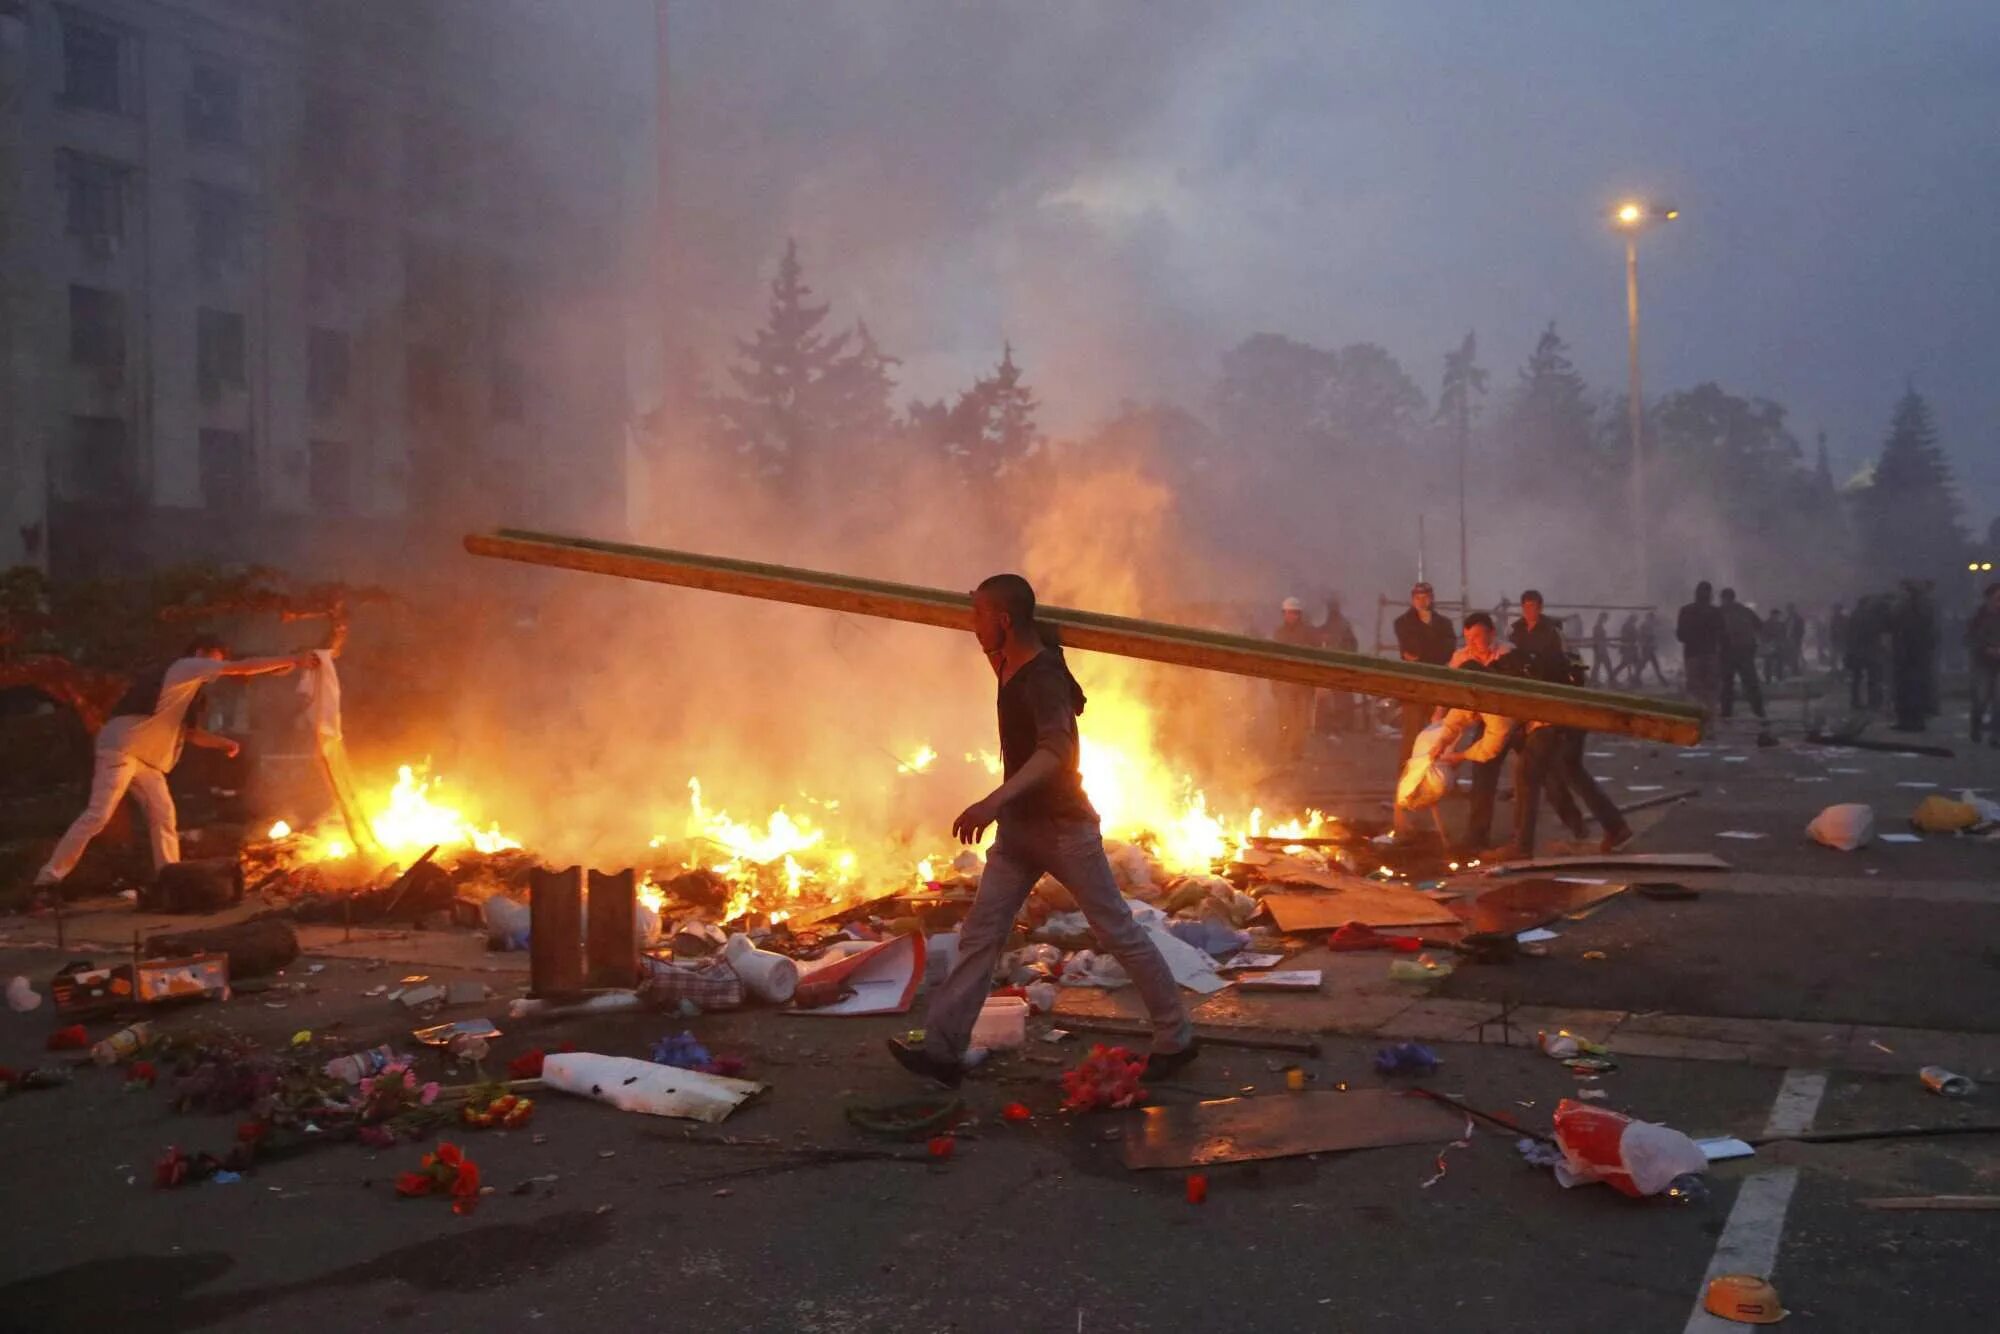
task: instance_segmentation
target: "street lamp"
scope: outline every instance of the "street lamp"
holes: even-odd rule
[[[1641,384],[1639,356],[1639,308],[1636,243],[1639,232],[1652,224],[1679,219],[1679,209],[1629,200],[1615,207],[1610,220],[1626,235],[1626,277],[1628,320],[1628,413],[1632,455],[1632,483],[1633,531],[1637,546],[1639,590],[1643,596],[1649,592],[1648,528],[1645,495]]]

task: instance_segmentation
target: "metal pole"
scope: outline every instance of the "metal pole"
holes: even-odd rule
[[[1637,551],[1637,572],[1640,600],[1644,601],[1650,587],[1649,550],[1646,502],[1642,396],[1639,347],[1639,304],[1636,235],[1627,235],[1626,274],[1628,317],[1628,357],[1629,365],[1628,412],[1631,442],[1631,483],[1632,529]]]
[[[1464,616],[1470,613],[1467,501],[1467,478],[1469,443],[1469,396],[1468,402],[1461,406],[1458,424],[1458,503],[1460,562],[1460,609],[1461,625]]]

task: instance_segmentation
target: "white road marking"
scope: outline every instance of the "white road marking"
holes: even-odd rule
[[[1744,1326],[1709,1314],[1704,1308],[1703,1300],[1709,1281],[1725,1273],[1750,1273],[1768,1277],[1774,1270],[1782,1239],[1785,1218],[1798,1180],[1797,1168],[1781,1168],[1754,1174],[1744,1180],[1695,1299],[1683,1334],[1737,1334]],[[1787,1071],[1766,1122],[1765,1136],[1801,1134],[1810,1129],[1826,1090],[1827,1075],[1825,1071],[1795,1069]]]

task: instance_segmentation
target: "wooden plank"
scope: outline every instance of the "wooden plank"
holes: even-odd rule
[[[579,865],[559,870],[537,867],[530,870],[530,942],[531,995],[545,998],[572,994],[582,989],[584,976],[582,941],[583,919],[582,907],[583,870]]]
[[[585,972],[587,986],[594,988],[632,988],[638,983],[638,946],[635,921],[636,871],[631,868],[615,873],[601,873],[593,869],[586,873]]]
[[[1683,744],[1701,739],[1703,713],[1687,704],[1313,648],[1100,613],[1042,605],[1037,617],[1059,628],[1065,646],[1220,672],[1441,705]],[[970,598],[967,594],[750,561],[504,528],[496,533],[467,535],[463,546],[474,555],[693,588],[964,631],[969,628]]]

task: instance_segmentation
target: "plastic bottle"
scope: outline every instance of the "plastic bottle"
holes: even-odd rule
[[[92,1059],[100,1066],[111,1066],[134,1055],[151,1041],[154,1027],[150,1022],[141,1022],[119,1031],[94,1045],[91,1050]]]
[[[390,1045],[385,1044],[375,1048],[338,1057],[328,1061],[323,1068],[324,1073],[351,1086],[358,1085],[363,1078],[375,1075],[397,1060],[397,1054]]]

